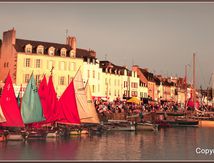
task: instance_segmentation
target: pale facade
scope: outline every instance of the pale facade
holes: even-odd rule
[[[145,83],[139,82],[139,87],[138,91],[139,89],[138,93],[139,91],[139,96],[141,99],[144,98],[148,98],[148,88]]]
[[[96,97],[100,97],[105,95],[104,94],[102,82],[102,70],[103,69],[99,68],[99,61],[97,59],[93,58],[87,58],[86,61],[83,62],[83,80],[86,85],[87,81],[89,85],[92,93],[92,96]]]
[[[18,53],[17,56],[17,65],[16,82],[15,80],[16,85],[21,85],[25,86],[27,84],[31,74],[33,72],[36,81],[38,85],[40,81],[41,81],[45,73],[47,79],[48,81],[48,77],[51,75],[51,71],[53,67],[52,75],[53,73],[53,82],[58,96],[61,96],[64,91],[69,84],[79,68],[83,71],[83,60],[78,58],[67,58],[59,56],[55,56],[39,55],[40,54],[35,55],[22,53]]]

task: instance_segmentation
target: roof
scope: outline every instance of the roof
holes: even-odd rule
[[[146,78],[148,81],[152,82],[156,82],[154,78],[154,77],[153,73],[151,73],[144,69],[140,68],[138,69],[142,72],[140,73],[144,73],[143,74]]]
[[[108,61],[100,61],[100,69],[101,67],[104,72],[106,68],[111,68],[112,72],[113,73],[114,73],[119,70],[121,75],[124,75],[124,70],[127,70],[129,76],[129,71],[131,70],[129,70],[125,67],[116,65]]]
[[[37,46],[41,45],[44,46],[44,54],[48,54],[48,48],[50,47],[54,47],[55,49],[56,54],[54,55],[58,56],[60,55],[60,51],[62,48],[66,48],[67,50],[66,56],[68,57],[69,55],[70,50],[73,48],[66,44],[55,43],[39,41],[29,40],[20,39],[16,39],[16,43],[15,46],[14,46],[17,52],[25,52],[25,45],[30,44],[32,45],[32,52],[35,53],[36,53],[36,50]],[[76,51],[76,57],[79,58],[86,58],[84,57],[95,58],[96,56],[96,52],[87,50],[85,49],[81,49],[77,48]]]

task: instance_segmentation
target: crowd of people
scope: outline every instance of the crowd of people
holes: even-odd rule
[[[122,115],[126,117],[129,116],[138,115],[141,117],[145,114],[155,112],[171,112],[184,111],[184,107],[183,109],[178,103],[172,102],[152,102],[136,104],[134,103],[129,103],[124,100],[117,100],[110,102],[111,101],[101,100],[94,100],[96,110],[99,116],[106,118],[111,118],[115,115],[117,115],[114,113],[120,113],[120,115]]]

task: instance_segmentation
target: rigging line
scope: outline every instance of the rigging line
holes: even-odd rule
[[[200,62],[199,58],[197,61],[198,61],[199,72],[201,72],[203,80],[203,83],[206,87],[207,85],[207,84],[205,80],[205,77],[203,72],[202,67],[200,63]],[[199,73],[199,75],[200,75],[200,74]]]

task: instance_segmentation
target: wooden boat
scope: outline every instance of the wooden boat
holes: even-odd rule
[[[158,126],[159,125],[155,124],[145,122],[143,123],[137,123],[136,129],[137,131],[141,130],[146,131],[158,131]]]
[[[70,131],[70,135],[78,135],[89,134],[89,131],[86,129],[80,129],[76,130],[72,130]]]
[[[188,119],[176,119],[172,120],[164,120],[162,121],[167,123],[172,127],[198,127],[199,125],[199,121],[198,120]]]
[[[46,138],[54,138],[59,137],[59,134],[56,132],[53,133],[49,132],[48,134],[47,132]]]
[[[28,135],[27,136],[27,140],[38,139],[45,139],[47,135],[47,132],[41,131],[29,131]]]
[[[24,140],[24,136],[23,138],[25,132],[21,132],[21,128],[25,127],[24,126],[24,125],[20,111],[15,95],[11,77],[10,78],[10,74],[9,73],[6,79],[5,84],[3,88],[0,103],[0,123],[3,122],[1,125],[2,129],[1,140],[5,140],[9,141],[11,140],[16,141]]]
[[[9,141],[24,141],[25,140],[21,134],[17,134],[13,133],[15,134],[9,134],[6,136],[6,140]]]
[[[104,124],[108,129],[110,131],[135,131],[136,129],[135,125],[132,123],[128,121],[124,120],[108,120],[108,122]]]

